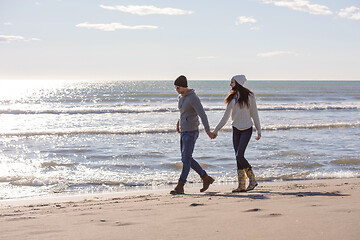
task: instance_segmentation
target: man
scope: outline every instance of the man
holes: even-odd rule
[[[188,89],[187,80],[185,76],[181,75],[176,79],[174,83],[176,90],[179,94],[178,105],[180,112],[180,118],[177,124],[177,132],[181,134],[180,144],[183,167],[177,186],[170,193],[175,195],[178,194],[184,194],[184,185],[191,168],[195,170],[200,176],[203,182],[203,187],[199,192],[203,192],[208,189],[209,185],[213,183],[214,179],[208,175],[202,168],[197,161],[193,159],[192,155],[196,141],[199,135],[199,115],[206,132],[210,138],[215,138],[214,134],[210,132],[208,120],[200,100],[193,89]]]

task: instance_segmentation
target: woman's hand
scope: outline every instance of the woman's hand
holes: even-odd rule
[[[208,131],[207,133],[208,135],[211,139],[215,139],[217,135],[212,132]]]
[[[257,134],[259,135],[254,139],[259,140],[260,140],[261,136],[261,134]]]

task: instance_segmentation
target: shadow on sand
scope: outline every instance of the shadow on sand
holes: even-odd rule
[[[348,194],[342,194],[338,192],[305,192],[283,192],[261,191],[257,191],[255,190],[250,193],[246,192],[242,193],[229,193],[211,192],[207,192],[204,194],[184,194],[188,196],[205,197],[216,197],[237,198],[242,199],[246,198],[251,199],[258,199],[262,200],[269,199],[271,195],[292,196],[301,197],[311,197],[315,196],[328,197],[338,197],[351,196]]]

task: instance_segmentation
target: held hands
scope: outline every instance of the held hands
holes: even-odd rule
[[[211,139],[215,139],[217,136],[217,134],[212,133],[214,132],[208,131],[206,132]]]

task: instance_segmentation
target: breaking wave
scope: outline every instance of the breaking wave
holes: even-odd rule
[[[4,109],[0,109],[0,114],[10,114],[12,115],[25,114],[29,115],[34,114],[110,114],[123,113],[132,114],[147,113],[176,112],[179,110],[175,107],[164,107],[142,106],[133,106],[131,107],[86,107],[64,108],[33,109],[15,109],[10,108]],[[345,106],[339,105],[326,105],[322,106],[314,105],[290,106],[261,106],[261,105],[257,107],[259,111],[314,111],[337,110],[356,110],[360,109],[360,106],[349,105]],[[218,107],[204,107],[205,111],[224,111],[226,106],[220,106]]]
[[[163,134],[174,133],[177,131],[172,126],[171,128],[151,129],[141,129],[126,131],[127,130],[107,129],[80,129],[58,130],[36,131],[20,131],[6,132],[0,133],[0,136],[25,136],[30,137],[30,136],[53,135],[59,136],[64,135],[127,135],[150,134]],[[294,125],[278,125],[270,126],[272,125],[262,127],[262,130],[267,131],[289,130],[294,129],[322,129],[345,128],[360,127],[360,122],[355,123],[332,123],[316,124]],[[225,127],[220,131],[227,132],[232,131],[232,127]]]

